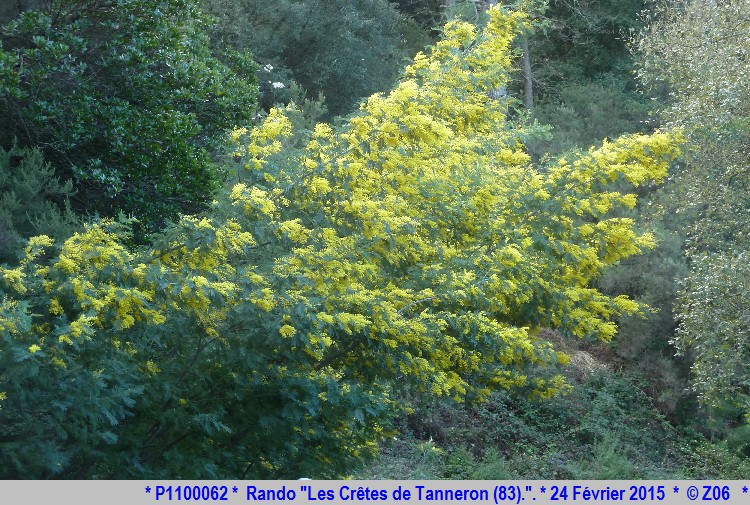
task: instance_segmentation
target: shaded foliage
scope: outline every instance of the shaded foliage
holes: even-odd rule
[[[677,174],[671,208],[683,215],[682,224],[688,232],[686,250],[690,271],[684,278],[677,309],[680,326],[673,342],[683,354],[694,356],[693,387],[705,404],[718,409],[713,413],[725,417],[727,430],[733,430],[742,416],[750,414],[750,371],[746,365],[750,357],[749,322],[747,251],[750,246],[749,207],[750,173],[748,169],[748,139],[750,135],[750,108],[749,91],[750,61],[747,57],[746,35],[750,29],[750,5],[741,1],[713,2],[701,0],[681,0],[673,2],[658,2],[656,11],[647,19],[650,25],[637,44],[642,56],[641,76],[645,82],[668,91],[671,103],[661,111],[662,118],[671,126],[684,129],[689,140],[684,165]]]
[[[530,41],[536,104],[533,116],[541,122],[552,126],[553,137],[542,141],[534,147],[535,151],[554,155],[578,147],[584,148],[597,143],[602,139],[622,134],[649,130],[648,115],[651,105],[649,100],[640,95],[633,75],[634,61],[627,44],[632,31],[640,28],[641,24],[638,15],[645,5],[643,0],[613,1],[590,1],[550,0],[544,15],[545,25]]]
[[[206,21],[194,0],[128,0],[54,1],[41,10],[28,10],[5,26],[0,59],[0,110],[6,126],[0,134],[0,143],[8,148],[16,138],[21,147],[40,146],[59,178],[72,180],[78,195],[72,200],[77,211],[113,216],[122,211],[141,219],[149,231],[181,212],[193,212],[201,209],[223,177],[210,162],[210,156],[226,143],[228,129],[251,121],[257,92],[254,78],[255,66],[246,55],[227,53],[218,58],[209,52]]]
[[[219,19],[211,34],[219,48],[229,46],[239,50],[250,50],[257,61],[270,70],[260,72],[261,106],[266,109],[277,103],[287,103],[286,90],[294,79],[311,97],[323,93],[331,115],[346,114],[352,111],[361,99],[377,91],[390,88],[396,80],[405,63],[429,41],[413,20],[403,15],[388,0],[315,0],[303,2],[295,0],[282,0],[271,2],[258,2],[254,0],[207,1],[208,10]]]
[[[398,440],[385,442],[383,456],[356,476],[360,478],[399,478],[401,467],[412,478],[412,472],[422,472],[419,478],[480,479],[609,479],[680,478],[687,473],[686,464],[675,454],[678,443],[686,443],[655,409],[648,395],[643,391],[644,383],[635,376],[613,371],[607,364],[586,352],[565,347],[572,360],[565,370],[574,386],[568,395],[541,402],[519,395],[496,391],[486,403],[469,407],[444,400],[424,401],[416,407]],[[716,464],[710,463],[705,468],[716,469]]]
[[[13,148],[7,151],[0,146],[0,263],[14,263],[23,256],[23,250],[29,237],[42,234],[62,240],[70,236],[80,223],[69,207],[68,201],[73,191],[71,182],[62,183],[55,177],[53,168],[44,161],[43,157],[38,149],[25,149]]]

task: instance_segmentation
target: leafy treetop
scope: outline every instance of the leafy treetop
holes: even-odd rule
[[[40,147],[61,180],[72,180],[79,196],[72,199],[76,211],[114,217],[119,211],[142,220],[149,232],[179,214],[199,211],[222,180],[209,157],[226,144],[228,130],[250,122],[255,110],[257,91],[254,73],[257,68],[247,55],[237,53],[211,54],[207,34],[207,18],[201,13],[198,0],[53,0],[40,9],[27,10],[3,28],[4,35],[0,55],[0,109],[5,127],[0,134],[0,144],[9,149],[16,140],[21,147]]]

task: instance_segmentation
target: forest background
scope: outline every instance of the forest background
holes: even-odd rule
[[[24,0],[0,4],[0,461],[2,478],[493,478],[629,479],[636,478],[740,478],[750,475],[750,215],[748,158],[750,57],[750,4],[743,0],[523,0],[515,2],[416,0],[277,0]]]

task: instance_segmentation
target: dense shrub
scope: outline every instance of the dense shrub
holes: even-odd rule
[[[257,68],[247,55],[236,53],[212,55],[206,33],[208,25],[197,0],[54,0],[38,10],[27,10],[4,27],[0,59],[0,112],[5,127],[0,132],[0,145],[9,148],[16,140],[21,147],[40,147],[60,179],[71,180],[77,192],[72,201],[76,211],[114,216],[120,211],[143,220],[146,230],[153,230],[180,212],[195,212],[203,207],[224,176],[211,162],[210,156],[226,145],[230,128],[249,124],[254,113],[257,90],[254,74]]]
[[[34,235],[46,235],[62,240],[70,236],[80,223],[69,207],[68,202],[73,192],[70,181],[63,183],[55,176],[52,167],[44,161],[42,154],[38,149],[25,149],[13,148],[6,150],[0,147],[0,263],[14,263],[21,258],[28,238]]]

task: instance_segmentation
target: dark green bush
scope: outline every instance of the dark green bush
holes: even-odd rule
[[[211,164],[210,156],[225,145],[228,129],[251,122],[258,94],[254,75],[257,68],[245,53],[211,54],[207,33],[208,21],[199,8],[199,0],[53,0],[39,10],[28,10],[2,28],[3,40],[0,50],[0,112],[5,126],[0,133],[0,145],[9,148],[16,139],[21,147],[39,146],[61,179],[71,179],[78,194],[72,201],[75,210],[112,216],[121,211],[141,219],[149,231],[181,212],[194,212],[202,208],[224,175]]]
[[[78,217],[69,209],[68,200],[73,193],[71,181],[63,183],[55,176],[53,168],[45,162],[39,149],[21,149],[14,147],[7,151],[0,146],[0,263],[14,263],[21,255],[27,239],[33,235],[43,234],[59,240],[67,238],[80,223]]]

